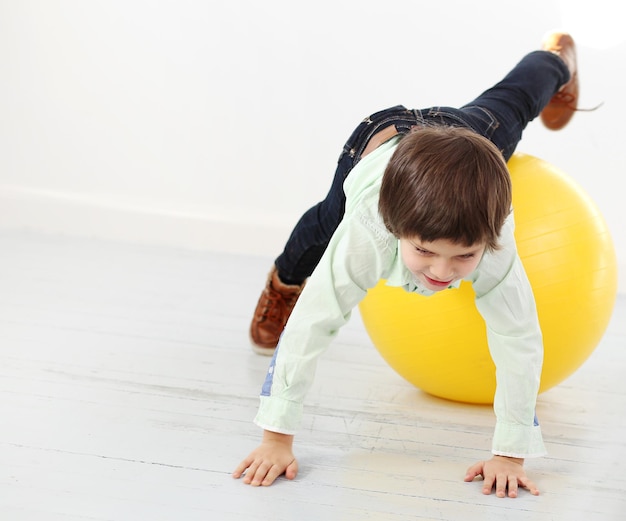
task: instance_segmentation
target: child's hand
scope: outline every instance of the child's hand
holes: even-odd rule
[[[471,481],[477,476],[482,475],[484,480],[483,493],[489,495],[495,485],[497,497],[505,497],[507,488],[508,488],[508,496],[512,498],[517,497],[519,485],[527,489],[533,495],[539,495],[539,491],[532,481],[527,477],[523,467],[523,459],[498,456],[494,456],[491,460],[478,462],[469,468],[465,477],[465,481]]]
[[[283,474],[289,479],[294,479],[298,471],[298,465],[292,451],[293,436],[268,431],[264,431],[263,442],[245,458],[235,470],[232,475],[236,479],[244,476],[243,482],[255,486],[270,486],[276,478]]]

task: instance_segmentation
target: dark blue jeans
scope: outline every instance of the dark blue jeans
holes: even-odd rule
[[[301,283],[313,272],[343,217],[345,207],[344,180],[361,158],[362,153],[373,135],[393,124],[399,133],[406,134],[412,127],[427,124],[441,124],[467,127],[489,139],[501,150],[506,160],[510,158],[522,136],[523,130],[530,121],[537,117],[559,88],[569,80],[570,73],[563,61],[552,52],[536,51],[525,56],[504,79],[461,108],[433,107],[420,110],[412,110],[399,105],[373,114],[362,121],[347,141],[340,156],[332,184],[325,199],[307,211],[298,222],[292,232],[281,255],[275,261],[280,278],[287,283]]]

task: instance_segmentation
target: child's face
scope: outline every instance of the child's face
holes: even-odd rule
[[[439,291],[445,289],[451,284],[467,276],[475,270],[483,255],[486,245],[482,243],[478,243],[469,247],[457,244],[446,239],[439,239],[432,242],[421,241],[418,237],[400,239],[400,252],[403,263],[426,288],[433,291]]]

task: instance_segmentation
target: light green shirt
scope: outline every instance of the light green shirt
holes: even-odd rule
[[[378,199],[383,172],[400,139],[395,137],[361,160],[352,171],[345,182],[346,204],[345,215],[315,271],[309,279],[288,321],[269,369],[262,392],[260,407],[254,423],[267,430],[293,435],[300,426],[305,395],[313,381],[318,359],[341,327],[348,321],[352,310],[381,279],[386,279],[388,285],[429,296],[434,292],[422,287],[402,262],[399,253],[399,241],[386,228],[378,212]],[[532,291],[516,249],[512,213],[503,226],[499,241],[501,248],[494,252],[486,252],[474,272],[465,279],[472,283],[476,296],[476,305],[486,324],[490,352],[496,367],[497,388],[494,400],[496,423],[492,448],[493,454],[525,458],[545,454],[540,428],[536,421],[535,410],[543,357],[543,344]]]

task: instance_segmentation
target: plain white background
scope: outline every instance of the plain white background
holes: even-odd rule
[[[365,0],[325,2],[295,2],[284,0],[215,2],[195,0],[57,0],[1,0],[0,9],[0,226],[263,255],[277,255],[299,214],[325,196],[342,143],[364,115],[399,102],[409,107],[464,104],[503,76],[525,53],[538,47],[544,32],[556,27],[568,28],[578,40],[582,108],[605,103],[597,112],[577,114],[565,130],[551,133],[537,120],[530,125],[518,150],[547,160],[575,179],[598,205],[612,233],[621,270],[626,266],[626,213],[620,188],[626,173],[626,149],[623,132],[626,49],[617,3],[603,0],[593,2],[536,0],[521,2],[447,0],[435,2],[399,0],[391,4]]]

